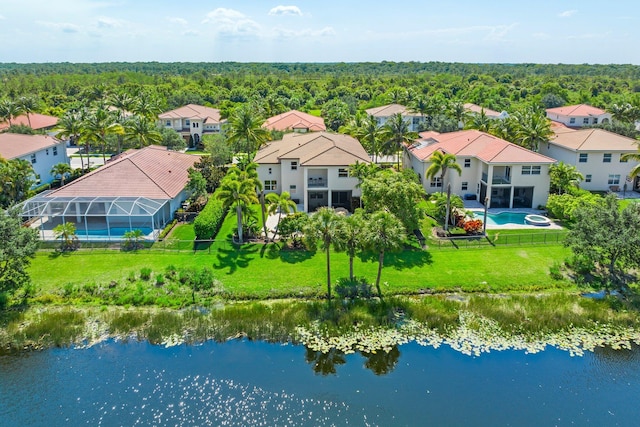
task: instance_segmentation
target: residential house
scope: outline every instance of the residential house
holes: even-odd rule
[[[12,118],[11,123],[13,125],[21,125],[28,126],[37,131],[46,131],[50,136],[55,136],[53,132],[51,132],[58,122],[58,118],[57,117],[45,115],[37,113],[28,113]],[[9,121],[0,122],[0,132],[9,128]]]
[[[293,110],[274,116],[266,120],[263,127],[269,130],[288,132],[292,131],[302,133],[316,131],[326,131],[326,127],[323,118],[315,116],[295,110]]]
[[[493,119],[500,119],[500,120],[508,118],[509,114],[505,111],[499,112],[486,108],[477,105],[472,103],[465,103],[464,107],[467,112],[472,115],[479,115],[483,112],[488,118]]]
[[[0,133],[0,156],[8,160],[17,159],[27,160],[33,168],[36,179],[36,184],[48,183],[56,179],[50,172],[53,166],[59,163],[65,163],[69,164],[69,159],[66,152],[66,143],[48,135],[31,135],[7,133]]]
[[[30,219],[40,231],[43,239],[54,239],[52,229],[59,224],[73,222],[76,226],[78,238],[89,240],[117,240],[122,238],[124,232],[140,228],[149,239],[155,238],[165,225],[173,219],[175,212],[189,196],[186,186],[189,180],[188,171],[201,157],[169,150],[165,147],[152,145],[138,150],[129,150],[97,169],[77,179],[58,189],[42,193],[26,201],[23,208],[23,216]]]
[[[174,129],[182,135],[188,143],[189,147],[194,148],[199,144],[202,138],[203,134],[212,133],[218,133],[222,131],[222,127],[226,120],[221,118],[220,110],[204,106],[192,104],[191,104],[169,111],[162,113],[158,116],[161,127]]]
[[[379,107],[371,108],[366,110],[367,114],[376,118],[379,125],[382,126],[393,116],[397,114],[401,114],[403,118],[408,125],[409,131],[416,132],[422,129],[425,119],[421,114],[413,111],[403,105],[395,104],[390,104]]]
[[[561,123],[567,126],[575,128],[603,123],[607,123],[611,121],[611,114],[602,109],[584,104],[578,104],[580,105],[575,105],[546,109],[546,115],[550,120]]]
[[[629,190],[639,188],[638,178],[633,183],[631,178],[627,178],[631,170],[638,162],[621,160],[621,155],[627,153],[633,153],[638,151],[638,141],[624,136],[601,129],[595,128],[574,130],[563,126],[553,126],[555,135],[546,143],[540,144],[540,153],[576,167],[585,178],[579,187],[592,191],[598,191],[621,190],[626,185]]]
[[[258,175],[263,184],[265,192],[280,193],[287,190],[302,211],[311,212],[322,206],[341,207],[352,211],[354,199],[360,197],[360,190],[357,186],[359,180],[349,175],[349,166],[357,162],[370,164],[370,158],[358,140],[347,135],[324,132],[314,132],[310,133],[288,133],[280,140],[272,141],[258,151],[254,159],[258,165]]]
[[[450,184],[452,193],[457,194],[465,199],[476,199],[484,204],[485,198],[489,198],[489,208],[535,208],[546,203],[549,191],[549,166],[555,163],[555,160],[478,130],[464,130],[450,133],[422,132],[418,140],[406,150],[405,167],[410,167],[416,172],[427,193],[432,193],[445,191],[444,185]],[[456,155],[456,159],[462,170],[462,174],[458,175],[456,171],[448,171],[445,177],[446,183],[442,183],[439,172],[434,178],[427,178],[426,173],[431,164],[430,159],[436,150]]]

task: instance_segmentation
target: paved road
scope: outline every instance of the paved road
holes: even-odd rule
[[[71,157],[71,155],[77,155],[78,148],[74,147],[72,148],[67,148],[67,154],[70,160],[70,165],[72,169],[81,169],[81,161],[80,157]],[[103,165],[103,159],[101,155],[96,157],[89,157],[89,163],[90,167],[94,167]],[[83,155],[83,161],[86,167],[87,158]]]

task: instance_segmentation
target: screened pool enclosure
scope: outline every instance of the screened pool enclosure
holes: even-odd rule
[[[110,197],[106,196],[92,197],[79,197],[47,196],[46,192],[25,201],[22,212],[23,218],[34,228],[39,229],[41,240],[55,240],[53,228],[60,224],[71,222],[75,224],[77,237],[81,240],[121,240],[125,232],[132,230],[141,230],[148,240],[154,240],[167,222],[171,220],[172,216],[170,200],[156,200],[143,197]]]

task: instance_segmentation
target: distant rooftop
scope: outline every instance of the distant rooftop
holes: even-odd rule
[[[326,127],[323,118],[315,116],[295,110],[292,110],[287,112],[274,116],[266,120],[263,126],[270,130],[284,131],[301,129],[311,131],[325,131]]]
[[[31,135],[8,133],[0,133],[0,156],[6,159],[14,159],[22,157],[56,145],[61,144],[61,141],[48,135]]]

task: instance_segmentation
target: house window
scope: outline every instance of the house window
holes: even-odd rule
[[[569,123],[571,124],[575,124],[575,118],[570,118],[570,119]]]
[[[46,150],[45,148],[45,152],[48,157],[49,153],[49,149],[47,148]]]
[[[185,119],[185,126],[188,127],[190,126],[190,119]]]
[[[522,166],[522,175],[540,175],[541,173],[541,166],[534,166],[528,165],[526,166]]]
[[[338,171],[338,177],[345,178],[349,177],[349,173],[348,169],[344,168],[339,168]]]
[[[597,118],[593,118],[593,124],[598,124],[598,118],[596,117]]]
[[[432,188],[441,188],[442,186],[442,181],[440,177],[434,177],[431,179],[430,186]]]
[[[297,170],[298,168],[298,162],[296,161],[292,161],[291,164],[291,170]]]
[[[588,153],[580,153],[579,156],[579,163],[586,163],[588,159]]]
[[[55,145],[52,149],[53,156],[57,156],[58,154],[58,147],[56,146]]]
[[[611,163],[612,155],[611,153],[604,153],[603,156],[603,163]]]
[[[621,163],[625,163],[628,162],[628,159],[623,157],[623,155],[621,155],[619,160]]]
[[[470,168],[471,166],[471,159],[464,159],[464,167],[466,168]]]
[[[297,188],[297,186],[295,185],[290,185],[289,188],[289,193],[292,194],[296,194]]]
[[[171,125],[171,121],[169,120],[166,121],[166,126],[170,127]]]
[[[268,168],[268,174],[271,175],[272,173],[272,168],[270,168],[272,167]]]
[[[618,174],[610,174],[608,177],[608,185],[616,185],[620,184],[620,175]]]
[[[467,191],[468,189],[468,182],[462,182],[461,189],[461,191]]]
[[[589,183],[590,181],[591,183],[592,178],[592,174],[586,174],[585,177],[585,182]]]
[[[35,164],[37,160],[36,159],[36,154],[34,153],[35,154],[31,154],[30,159],[32,164]]]
[[[264,185],[264,189],[267,191],[275,191],[277,188],[277,181],[275,180],[265,180]]]
[[[583,118],[583,124],[584,124],[588,125],[589,123],[589,118],[585,118],[587,117]]]

